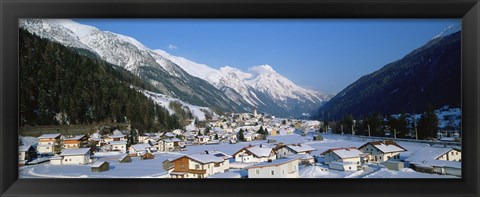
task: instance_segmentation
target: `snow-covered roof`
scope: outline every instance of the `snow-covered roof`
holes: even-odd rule
[[[216,150],[212,150],[214,151],[208,151],[208,154],[218,157],[222,158],[223,159],[228,159],[232,158],[232,156],[223,152]]]
[[[19,152],[27,152],[30,148],[32,146],[28,145],[23,145],[25,146],[19,146]]]
[[[208,154],[192,154],[190,155],[186,155],[186,157],[204,164],[211,163],[215,163],[222,162],[225,160],[220,157],[218,157]]]
[[[288,145],[287,147],[291,149],[297,153],[312,151],[315,151],[316,149],[310,146],[305,144],[301,144],[297,145],[293,144],[295,145]]]
[[[56,138],[60,136],[62,134],[44,134],[40,136],[39,135],[38,139],[45,139]]]
[[[431,160],[435,160],[439,157],[447,153],[452,150],[455,150],[460,151],[459,149],[448,147],[432,147],[426,146],[428,147],[424,147],[412,153],[410,157],[407,158],[406,161],[414,162],[417,161]]]
[[[90,148],[79,148],[77,149],[64,149],[60,155],[61,156],[80,155],[84,155],[87,154],[90,150]]]
[[[421,161],[414,161],[409,163],[419,166],[428,167],[436,166],[439,167],[448,167],[461,169],[461,162],[452,161],[436,160],[423,160]]]
[[[246,169],[257,168],[265,167],[270,166],[276,166],[284,164],[300,159],[303,156],[299,155],[294,155],[292,156],[287,157],[280,159],[275,160],[268,162],[269,161],[265,162],[259,163],[252,166],[246,167]]]
[[[86,136],[84,135],[77,135],[71,138],[67,138],[64,140],[79,140],[84,137]]]
[[[210,138],[210,136],[195,136],[198,138]]]
[[[146,150],[152,147],[150,144],[134,144],[136,145],[132,145],[131,148],[132,148],[136,151],[139,151]]]
[[[217,173],[207,177],[208,178],[241,178],[241,175],[239,173],[233,172],[227,172],[223,173]]]
[[[239,153],[243,150],[245,150],[249,152],[257,157],[266,157],[270,156],[270,155],[273,150],[271,147],[267,147],[263,145],[260,145],[263,147],[258,146],[254,146],[246,147],[240,150],[236,153],[234,155],[238,154]]]
[[[122,134],[116,134],[107,136],[109,138],[122,138],[126,136]]]
[[[90,140],[95,141],[103,141],[103,139],[101,138],[91,137]]]
[[[342,162],[334,161],[329,163],[333,164],[340,165],[342,166],[349,165],[356,165],[356,163],[352,162]]]
[[[349,147],[351,148],[340,148],[330,149],[320,154],[323,155],[324,155],[328,153],[328,152],[332,152],[337,155],[341,158],[343,159],[348,158],[361,157],[359,156],[366,154],[362,152],[354,147]]]
[[[105,163],[109,163],[105,161],[98,161],[94,162],[92,165],[91,163],[91,167],[93,167],[97,168],[104,164]]]
[[[111,145],[125,145],[128,143],[125,141],[112,141],[108,143]]]
[[[183,141],[177,138],[172,138],[170,139],[163,139],[163,141],[168,142],[179,142]]]
[[[370,144],[375,147],[379,150],[384,153],[398,152],[402,152],[407,150],[393,141],[389,140],[387,141],[378,141],[368,142],[360,147],[359,149],[369,144]]]

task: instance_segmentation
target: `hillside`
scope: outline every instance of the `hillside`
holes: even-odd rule
[[[162,129],[172,129],[180,127],[177,116],[170,116],[166,109],[156,104],[141,93],[135,90],[132,86],[151,91],[158,91],[156,88],[122,68],[111,64],[99,59],[85,51],[80,52],[76,49],[67,47],[31,34],[20,27],[19,42],[19,80],[20,84],[19,93],[20,126],[33,125],[82,124],[88,124],[102,122],[108,123],[115,122],[120,123],[125,122],[130,123],[133,129],[137,129],[141,132]]]
[[[444,36],[435,38],[427,43],[423,46],[413,51],[400,60],[393,62],[370,74],[364,76],[350,85],[339,93],[328,102],[317,110],[316,119],[323,119],[322,114],[329,119],[339,119],[346,115],[353,115],[354,118],[360,118],[373,113],[378,112],[384,114],[390,114],[423,112],[429,103],[436,109],[446,105],[453,107],[460,107],[461,101],[461,38],[460,31]]]

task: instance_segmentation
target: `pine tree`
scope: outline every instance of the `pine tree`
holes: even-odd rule
[[[239,141],[245,141],[244,133],[243,129],[240,129],[238,133],[238,137]]]
[[[424,113],[421,117],[418,123],[417,129],[418,133],[418,138],[421,139],[437,138],[438,126],[438,119],[435,113],[433,106],[429,104],[426,111]]]

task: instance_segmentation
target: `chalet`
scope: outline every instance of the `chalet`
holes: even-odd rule
[[[51,164],[63,165],[74,164],[79,164],[83,165],[87,164],[91,162],[91,153],[90,148],[79,148],[77,149],[64,149],[60,155],[51,158]]]
[[[246,168],[248,171],[248,178],[299,178],[299,162],[300,156],[290,156],[279,159],[273,161],[271,160],[253,165]]]
[[[171,132],[176,135],[180,135],[184,133],[184,131],[180,129],[176,129]]]
[[[356,165],[360,165],[365,157],[369,155],[362,152],[356,148],[355,147],[352,147],[348,148],[336,148],[327,150],[320,154],[324,156],[324,162],[325,164],[329,164],[331,162],[344,162],[355,163]]]
[[[83,148],[87,146],[88,144],[88,140],[87,136],[83,135],[77,135],[71,138],[66,138],[64,139],[63,148]]]
[[[129,151],[130,155],[137,156],[139,156],[144,153],[149,153],[153,152],[153,147],[149,144],[136,144],[129,147]]]
[[[456,148],[440,147],[425,147],[418,150],[411,154],[412,155],[404,160],[409,163],[411,168],[417,171],[421,172],[443,174],[458,176],[461,176],[461,150]]]
[[[162,139],[169,139],[177,137],[175,136],[177,135],[171,132],[165,132],[167,133],[163,133],[161,136]]]
[[[222,157],[224,156],[216,156],[213,154],[202,153],[200,154],[196,154],[186,155],[173,160],[172,161],[174,168],[170,174],[172,178],[205,178],[211,175],[218,173],[222,173],[229,169],[229,160]]]
[[[52,155],[60,152],[62,145],[62,138],[61,134],[44,134],[37,138],[39,139],[37,147],[37,152],[40,154],[48,154]]]
[[[111,142],[112,141],[127,141],[128,137],[129,136],[125,135],[122,134],[117,133],[113,135],[108,135],[104,137],[104,141],[107,143]]]
[[[181,150],[185,148],[185,142],[177,138],[171,138],[167,139],[162,139],[159,141],[158,142],[157,147],[159,152],[168,152],[177,150]]]
[[[98,161],[96,162],[91,165],[91,171],[94,172],[99,172],[108,171],[109,169],[109,163],[105,161]]]
[[[368,142],[358,148],[361,151],[365,153],[369,153],[370,155],[366,158],[368,158],[367,162],[372,162],[379,163],[384,162],[390,160],[400,160],[400,153],[403,152],[408,151],[393,141],[389,140],[387,141],[376,141]]]
[[[241,149],[232,155],[235,159],[236,162],[249,163],[257,163],[264,162],[270,160],[274,160],[276,159],[276,155],[274,149],[261,145],[257,146],[251,146],[245,147]]]
[[[127,151],[127,142],[125,141],[113,141],[109,142],[111,152],[112,151],[116,151],[124,153],[128,152]]]
[[[138,136],[138,141],[143,143],[147,143],[145,142],[150,139],[155,136],[156,135],[154,135],[150,133],[144,133]]]
[[[244,137],[244,141],[251,141],[255,139],[255,135],[252,133],[247,133],[249,134],[245,134]]]
[[[36,152],[35,148],[29,145],[24,145],[26,146],[19,146],[19,164],[24,165],[22,164],[26,164],[26,162],[32,161],[36,156]]]
[[[100,147],[104,145],[105,145],[105,143],[104,139],[99,136],[98,133],[96,136],[95,134],[93,135],[89,138],[89,140],[93,146]]]
[[[280,144],[275,148],[276,156],[277,154],[277,159],[281,158],[286,157],[293,154],[301,154],[302,156],[299,160],[311,163],[315,163],[314,158],[309,154],[312,152],[316,150],[316,149],[312,147],[305,144],[296,144],[286,145]]]

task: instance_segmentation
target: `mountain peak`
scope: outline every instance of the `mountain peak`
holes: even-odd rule
[[[266,64],[262,65],[256,66],[249,68],[249,71],[255,74],[260,75],[277,74],[279,74],[269,65]]]

